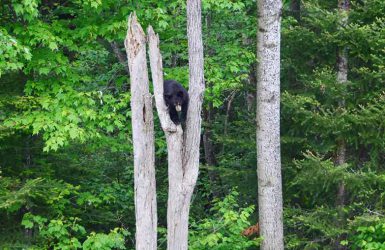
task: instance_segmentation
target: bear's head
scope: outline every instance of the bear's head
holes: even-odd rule
[[[182,109],[182,104],[184,100],[184,94],[182,91],[178,91],[178,92],[170,94],[171,93],[166,93],[164,96],[165,99],[167,104],[170,105],[174,106],[177,112],[180,112]]]

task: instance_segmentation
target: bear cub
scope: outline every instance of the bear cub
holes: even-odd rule
[[[182,123],[182,126],[186,120],[189,98],[188,93],[184,87],[178,82],[174,80],[164,80],[164,99],[165,103],[168,108],[169,114],[172,121],[177,125]]]

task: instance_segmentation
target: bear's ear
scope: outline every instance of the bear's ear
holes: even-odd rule
[[[179,91],[177,94],[179,98],[180,97],[183,98],[184,96],[184,95],[183,91]]]

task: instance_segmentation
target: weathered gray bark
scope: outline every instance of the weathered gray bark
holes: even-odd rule
[[[338,70],[337,75],[337,80],[338,82],[343,84],[347,82],[348,74],[348,62],[347,49],[348,48],[344,47],[339,49],[337,61],[337,66]],[[339,20],[339,29],[343,29],[347,26],[348,22],[348,16],[349,12],[350,4],[349,0],[338,0],[338,6],[340,19]]]
[[[166,137],[168,153],[168,176],[169,180],[168,201],[167,213],[168,249],[187,249],[188,223],[188,214],[182,213],[186,211],[186,203],[188,208],[191,200],[184,200],[186,191],[184,187],[183,177],[184,173],[182,156],[183,142],[183,131],[180,125],[176,126],[171,120],[168,114],[166,105],[165,105],[163,97],[163,76],[162,59],[159,48],[159,37],[154,32],[151,26],[148,29],[150,61],[156,104],[162,128],[165,133]]]
[[[187,25],[188,43],[189,65],[189,93],[190,99],[186,127],[185,139],[186,147],[184,151],[184,163],[187,173],[191,174],[192,178],[188,182],[194,186],[198,175],[199,161],[199,150],[201,126],[201,114],[203,98],[205,87],[204,81],[203,58],[202,26],[201,22],[201,0],[187,0]],[[193,151],[189,152],[189,149],[194,149]]]
[[[266,249],[277,250],[284,249],[283,236],[282,193],[281,167],[280,144],[280,30],[281,10],[282,4],[280,0],[258,0],[258,27],[257,48],[258,66],[257,71],[258,75],[257,86],[257,134],[258,198],[260,234],[263,238],[261,249],[266,250]]]
[[[154,125],[153,122],[152,97],[149,91],[149,84],[147,68],[146,51],[146,40],[145,35],[140,25],[137,21],[135,14],[131,14],[128,20],[128,28],[125,43],[130,74],[131,86],[132,131],[133,135],[134,161],[135,203],[136,227],[136,249],[140,250],[145,249],[157,250],[157,217],[156,196],[155,173]]]
[[[339,48],[338,52],[337,65],[337,82],[341,84],[346,84],[348,77],[348,62],[347,47],[342,47],[344,48]],[[339,24],[339,28],[341,29],[345,28],[348,22],[348,16],[350,4],[349,0],[339,0],[338,2],[339,16],[340,14]],[[336,165],[338,166],[342,165],[346,163],[346,142],[341,138],[338,142],[336,156]],[[343,206],[345,202],[345,186],[342,181],[339,185],[337,193],[337,198],[336,202],[337,206]],[[340,107],[345,107],[345,101],[342,97],[339,101]]]
[[[203,49],[201,29],[201,0],[187,0],[187,23],[189,54],[189,96],[190,98],[186,124],[184,132],[180,125],[176,126],[171,122],[165,105],[163,99],[163,84],[162,61],[159,49],[159,39],[154,33],[150,26],[148,30],[150,50],[150,61],[157,109],[162,127],[166,135],[168,150],[169,194],[168,198],[167,219],[168,232],[167,237],[168,241],[167,245],[167,249],[172,250],[181,250],[188,249],[188,220],[191,198],[197,180],[199,168],[199,151],[201,127],[201,113],[204,89],[203,64]]]

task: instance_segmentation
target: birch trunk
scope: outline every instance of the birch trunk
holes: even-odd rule
[[[167,249],[172,250],[183,250],[188,249],[188,224],[189,212],[192,194],[197,180],[199,168],[199,153],[201,126],[201,113],[204,89],[203,64],[203,49],[201,25],[201,0],[187,0],[187,24],[189,55],[189,105],[185,130],[183,131],[180,125],[177,126],[171,122],[163,98],[163,83],[162,60],[159,48],[159,39],[150,26],[148,30],[150,51],[150,60],[155,96],[156,104],[162,128],[166,135],[168,151],[169,194],[168,198],[167,219]]]
[[[347,47],[342,47],[344,48],[339,48],[337,62],[337,82],[344,85],[347,81],[348,75],[348,64]],[[339,28],[341,29],[345,28],[348,22],[348,18],[349,8],[350,5],[349,0],[338,0],[338,6],[340,18],[339,23]],[[346,142],[342,139],[338,141],[336,157],[336,165],[339,166],[346,163]],[[336,205],[339,206],[343,206],[345,202],[345,186],[343,182],[341,182],[338,187]],[[345,107],[345,101],[342,97],[339,101],[340,107]]]
[[[260,234],[263,238],[261,249],[265,250],[269,249],[274,250],[284,249],[283,238],[282,189],[280,147],[280,30],[281,10],[282,4],[280,0],[258,0],[258,29],[257,46],[258,66],[257,70],[258,74],[257,85],[257,159],[259,216]]]
[[[134,174],[135,196],[136,234],[136,250],[153,250],[157,249],[157,218],[156,195],[155,167],[154,130],[152,104],[152,97],[149,91],[149,86],[146,55],[146,40],[145,35],[140,25],[137,21],[135,14],[131,14],[128,21],[128,29],[125,44],[127,55],[130,74],[131,86],[131,102],[133,143],[134,153]]]

